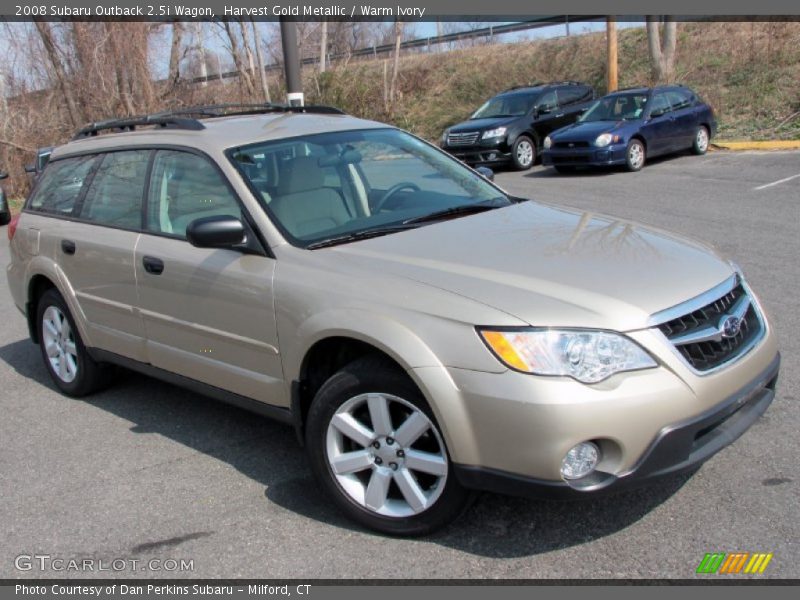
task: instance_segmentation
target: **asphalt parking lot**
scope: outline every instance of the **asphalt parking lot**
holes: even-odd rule
[[[646,490],[576,503],[551,503],[484,494],[459,522],[434,536],[416,540],[391,539],[360,530],[339,514],[317,487],[290,428],[141,376],[124,373],[113,388],[84,400],[67,399],[53,390],[36,346],[28,341],[25,322],[13,305],[4,275],[0,276],[0,518],[0,578],[116,575],[110,571],[82,573],[16,569],[15,557],[36,554],[67,559],[140,560],[136,569],[116,573],[124,577],[443,578],[691,577],[706,551],[775,553],[764,577],[800,578],[800,479],[797,460],[800,425],[800,319],[797,309],[800,292],[800,176],[800,153],[714,153],[703,157],[681,156],[654,162],[635,174],[613,171],[562,176],[540,166],[526,173],[499,172],[495,180],[512,193],[639,221],[709,241],[739,262],[765,305],[779,334],[783,363],[777,399],[766,415],[742,438],[704,465],[697,473]],[[193,572],[141,570],[149,559],[192,559]],[[0,265],[10,260],[5,232],[0,240]]]

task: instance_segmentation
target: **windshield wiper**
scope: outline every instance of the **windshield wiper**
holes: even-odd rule
[[[416,226],[405,224],[384,226],[367,229],[325,239],[309,244],[305,249],[315,249],[338,245],[360,240],[376,237],[415,228]]]
[[[408,219],[402,222],[407,225],[412,224],[417,224],[444,219],[453,216],[463,216],[487,211],[509,205],[504,197],[499,197],[491,200],[473,204],[463,205],[452,207],[424,215]],[[502,204],[497,201],[503,200]]]

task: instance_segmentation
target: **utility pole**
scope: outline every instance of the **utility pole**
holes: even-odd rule
[[[280,24],[285,75],[287,90],[287,103],[293,106],[304,106],[304,95],[302,89],[302,84],[300,74],[300,64],[297,43],[297,36],[296,23],[281,17]]]
[[[607,16],[607,93],[618,90],[618,62],[617,39],[616,18],[613,16]]]

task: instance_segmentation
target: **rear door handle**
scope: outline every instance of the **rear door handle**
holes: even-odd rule
[[[562,114],[558,114],[557,113],[556,118],[560,118],[565,116],[565,113],[560,113]]]
[[[164,268],[164,262],[160,259],[154,257],[148,256],[144,256],[142,260],[144,268],[147,272],[155,275],[159,275],[163,272]]]
[[[74,241],[68,240],[61,240],[61,246],[62,252],[68,255],[74,255],[76,250],[76,245]]]

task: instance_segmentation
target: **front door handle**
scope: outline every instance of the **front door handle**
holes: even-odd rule
[[[76,245],[74,241],[65,239],[61,241],[61,248],[64,253],[68,255],[74,255],[76,250]]]
[[[163,272],[164,268],[164,262],[160,259],[154,257],[148,256],[144,256],[142,260],[144,268],[147,272],[155,275],[159,275]]]
[[[565,113],[560,113],[562,114],[558,114],[557,113],[556,118],[560,118],[565,116]]]

